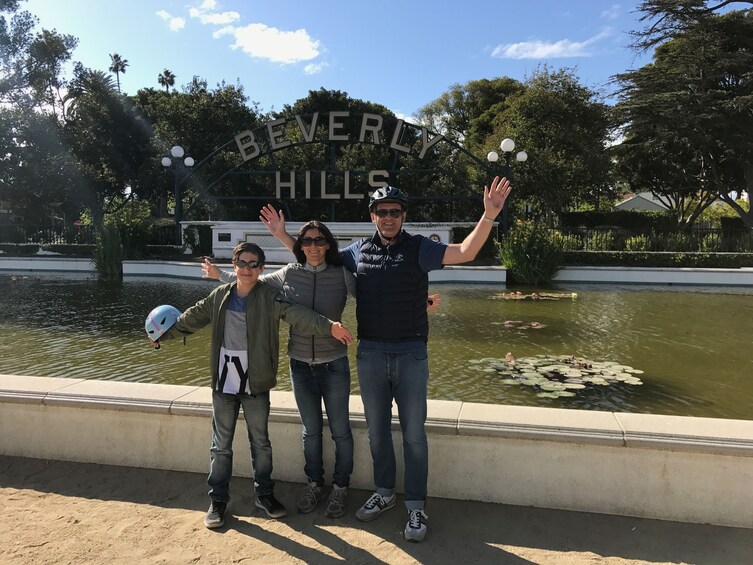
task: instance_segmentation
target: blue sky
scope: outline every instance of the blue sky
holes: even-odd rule
[[[73,58],[89,67],[107,71],[110,53],[118,53],[130,63],[121,80],[122,91],[132,94],[142,87],[158,87],[157,77],[166,67],[176,75],[176,87],[188,83],[195,74],[211,84],[240,82],[251,100],[258,102],[263,110],[277,110],[321,87],[346,91],[350,96],[383,104],[401,116],[409,116],[453,85],[477,79],[509,76],[523,81],[540,65],[574,68],[582,83],[603,91],[611,75],[646,64],[651,57],[630,51],[628,32],[639,27],[636,1],[571,0],[567,2],[551,0],[511,1],[463,0],[459,2],[412,0],[382,0],[375,2],[348,0],[29,0],[21,5],[40,19],[40,26],[76,36],[80,41]]]

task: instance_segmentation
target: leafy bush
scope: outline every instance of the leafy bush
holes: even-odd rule
[[[578,235],[570,233],[564,233],[560,231],[553,231],[552,236],[562,244],[563,250],[582,250],[584,247],[584,240]]]
[[[580,227],[593,228],[607,226],[613,226],[635,231],[668,230],[674,229],[678,226],[676,220],[672,213],[657,211],[622,210],[624,211],[609,211],[597,212],[593,211],[583,212],[563,212],[558,215],[563,228],[575,228]]]
[[[102,279],[109,280],[118,280],[122,278],[122,269],[123,251],[118,230],[115,225],[111,224],[105,226],[102,233],[98,235],[93,261],[95,268]]]
[[[609,251],[602,252],[580,251],[564,252],[563,264],[570,266],[612,266],[635,267],[672,267],[717,268],[730,268],[753,267],[753,253],[703,253],[699,252],[687,253],[659,252],[637,252]]]
[[[560,267],[563,255],[563,245],[562,240],[554,235],[545,227],[533,222],[518,222],[498,244],[500,254],[502,262],[515,282],[523,284],[531,284],[536,285],[550,281]]]
[[[43,250],[68,256],[91,257],[95,250],[96,246],[89,244],[51,244],[47,245],[42,245]]]
[[[721,251],[723,246],[723,242],[721,234],[717,233],[709,233],[703,237],[699,245],[699,251],[704,252],[716,252]]]
[[[649,237],[645,235],[639,235],[633,237],[627,238],[625,242],[625,249],[628,251],[647,251],[649,248]]]
[[[37,244],[26,244],[4,243],[0,243],[0,250],[5,254],[12,256],[28,256],[35,255],[41,247]]]
[[[498,250],[496,241],[490,236],[481,248],[477,254],[476,261],[483,262],[498,262]],[[473,227],[453,227],[451,232],[452,242],[462,242],[465,238],[472,231]],[[211,240],[210,242],[210,251],[211,253]],[[210,253],[205,253],[205,255],[209,255]],[[209,235],[211,236],[211,231]]]

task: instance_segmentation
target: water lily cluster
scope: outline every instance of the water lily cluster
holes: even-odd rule
[[[533,387],[539,391],[536,396],[544,398],[574,397],[577,391],[591,387],[606,386],[618,384],[637,385],[643,384],[638,375],[643,374],[642,370],[611,361],[595,361],[569,355],[540,355],[529,357],[516,358],[509,352],[504,359],[488,358],[470,360],[469,363],[475,365],[486,365],[483,371],[501,377],[501,383],[508,385],[520,385]]]

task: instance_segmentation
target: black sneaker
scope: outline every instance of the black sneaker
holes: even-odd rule
[[[224,518],[227,507],[227,504],[223,502],[212,501],[209,509],[205,517],[204,522],[205,526],[210,529],[221,528],[224,524]]]
[[[273,494],[261,495],[257,496],[255,504],[257,507],[265,511],[270,518],[281,518],[287,516],[287,511],[283,505],[275,498]]]

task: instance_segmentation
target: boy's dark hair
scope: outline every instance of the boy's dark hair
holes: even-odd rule
[[[234,263],[239,258],[242,253],[248,252],[252,253],[256,255],[260,264],[265,265],[265,254],[259,245],[251,242],[242,242],[236,246],[233,250],[233,255],[232,259]]]
[[[338,249],[338,244],[328,227],[323,223],[317,220],[311,220],[302,226],[299,231],[293,248],[293,252],[298,263],[302,265],[306,263],[306,257],[301,245],[301,241],[309,230],[316,229],[324,236],[330,248],[325,252],[325,261],[330,265],[337,266],[343,264]]]

